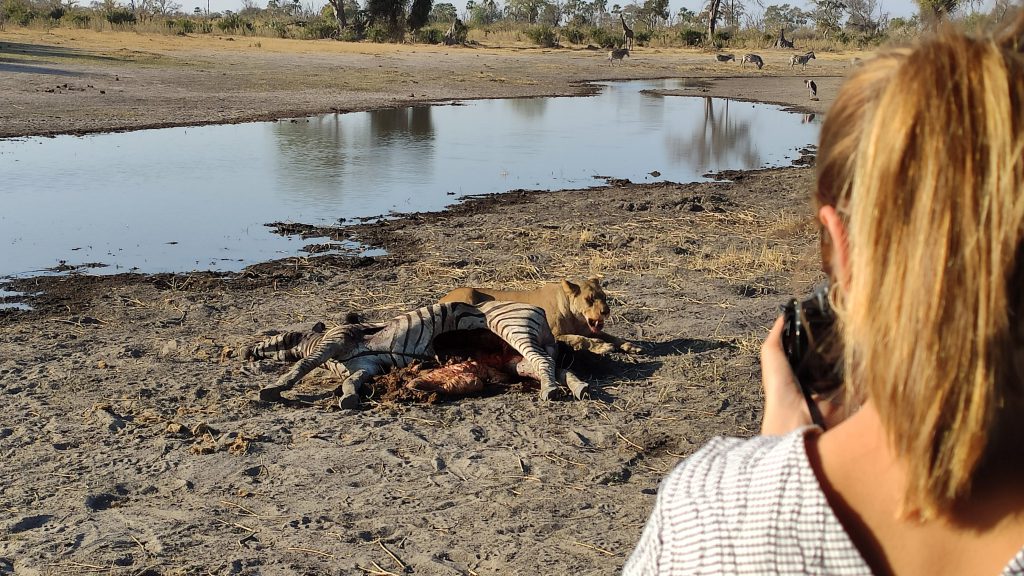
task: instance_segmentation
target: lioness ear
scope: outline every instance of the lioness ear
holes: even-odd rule
[[[602,284],[603,277],[601,276],[595,276],[588,279],[588,282],[593,284],[598,287],[603,288],[603,282]]]
[[[563,290],[568,294],[573,295],[579,294],[580,290],[579,286],[567,280],[563,279],[561,282]]]

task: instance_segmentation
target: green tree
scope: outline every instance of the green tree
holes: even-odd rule
[[[792,29],[801,27],[806,25],[810,18],[810,14],[799,8],[791,5],[787,4],[769,6],[765,9],[764,16],[764,29],[771,31],[776,31],[781,28]]]
[[[426,25],[429,20],[432,7],[432,0],[413,0],[407,20],[407,24],[410,30],[416,31]]]
[[[841,0],[815,0],[812,15],[816,28],[826,39],[832,34],[840,30],[840,24],[847,9],[846,4]]]
[[[932,26],[947,18],[962,4],[962,0],[917,0],[922,18]]]
[[[482,0],[479,4],[473,0],[468,1],[466,7],[469,22],[475,25],[482,25],[486,26],[498,21],[501,17],[501,11],[494,0]]]
[[[457,9],[453,4],[447,3],[441,3],[433,6],[433,7],[430,13],[429,20],[436,23],[450,23],[457,18]]]
[[[181,10],[181,5],[170,0],[140,0],[138,4],[139,11],[142,15],[151,16],[167,16]]]
[[[708,42],[714,42],[715,34],[720,14],[721,0],[709,0],[707,7],[707,36],[706,38]]]
[[[511,20],[533,24],[537,23],[538,17],[543,4],[546,3],[542,0],[507,0],[505,4],[505,16]]]
[[[566,0],[562,6],[562,11],[567,22],[568,23],[575,26],[584,26],[594,23],[593,14],[593,8],[591,4],[585,0]]]
[[[347,23],[346,12],[344,4],[344,0],[328,0],[329,6],[333,9],[333,13],[339,34],[347,27]]]
[[[554,2],[545,1],[540,4],[537,17],[537,22],[543,25],[553,27],[557,27],[562,19],[562,10],[560,6]]]
[[[646,25],[647,30],[654,30],[658,24],[665,20],[669,17],[669,4],[668,0],[645,0],[644,5],[636,12],[637,19]]]
[[[722,0],[720,7],[720,19],[725,26],[735,28],[739,28],[741,19],[746,13],[746,9],[743,3],[738,0]]]
[[[602,25],[608,10],[607,0],[594,0],[591,2],[592,18],[593,22],[597,27]]]
[[[676,22],[683,25],[692,26],[698,23],[698,15],[691,10],[685,7],[681,7],[675,17]]]
[[[849,15],[846,22],[846,28],[865,34],[873,34],[877,33],[881,26],[881,20],[883,16],[880,12],[878,4],[878,0],[846,0],[848,5],[848,11]],[[879,12],[877,16],[875,12]]]
[[[401,40],[404,35],[403,18],[405,14],[404,0],[367,0],[366,4],[366,8],[370,21],[370,25],[382,26],[387,32],[388,37],[392,40]]]

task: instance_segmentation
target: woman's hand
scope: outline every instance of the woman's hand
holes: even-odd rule
[[[761,347],[762,382],[765,398],[761,434],[766,435],[778,435],[785,434],[800,427],[813,424],[809,409],[795,374],[790,366],[782,345],[782,336],[784,321],[781,315],[776,321]],[[835,426],[847,416],[841,402],[844,395],[841,390],[836,393],[829,394],[829,398],[812,397],[828,428]]]
[[[784,320],[781,315],[776,321],[762,345],[760,354],[765,402],[761,430],[761,435],[782,435],[803,426],[812,424],[812,420],[798,382],[785,354],[782,342]]]

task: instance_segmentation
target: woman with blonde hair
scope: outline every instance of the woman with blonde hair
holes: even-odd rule
[[[845,407],[819,401],[829,430],[815,428],[782,348],[780,318],[762,346],[762,378],[766,396],[761,436],[749,440],[717,438],[679,465],[662,483],[656,504],[639,543],[626,565],[624,574],[1024,574],[1024,248],[1024,17],[1023,13],[1006,34],[995,38],[975,38],[947,29],[903,49],[890,50],[863,64],[844,84],[821,129],[815,198],[822,231],[822,256],[844,350]]]

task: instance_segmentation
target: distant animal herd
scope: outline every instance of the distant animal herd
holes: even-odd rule
[[[810,60],[816,59],[815,55],[812,50],[802,54],[796,54],[791,56],[789,62],[791,67],[799,64],[803,69]],[[757,54],[749,53],[742,56],[739,64],[742,66],[748,63],[755,65],[759,69],[763,68],[764,64],[763,58]],[[625,47],[623,48],[613,48],[608,53],[608,60],[612,63],[617,60],[621,61],[630,55],[630,49]],[[728,53],[716,53],[714,56],[717,62],[723,62],[736,61],[736,54]],[[852,62],[855,66],[860,60],[856,58]]]
[[[803,69],[810,60],[816,59],[815,55],[813,51],[809,51],[805,53],[792,55],[789,60],[790,67],[796,66],[798,63]],[[749,53],[742,56],[739,64],[742,66],[748,63],[755,65],[759,69],[763,68],[764,64],[763,58],[757,54]],[[716,53],[714,56],[717,62],[723,62],[736,61],[736,54],[728,53]]]

